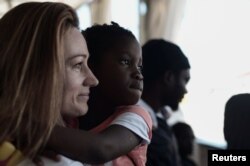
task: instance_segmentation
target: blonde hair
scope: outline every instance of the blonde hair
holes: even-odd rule
[[[12,9],[3,16],[0,21],[0,112],[0,144],[6,140],[10,141],[26,155],[31,158],[39,152],[44,146],[53,128],[61,117],[60,113],[62,101],[63,88],[64,66],[65,61],[63,51],[63,36],[68,29],[74,27],[78,27],[78,19],[74,10],[70,7],[62,3],[45,2],[41,3],[37,2],[28,2],[20,5]]]

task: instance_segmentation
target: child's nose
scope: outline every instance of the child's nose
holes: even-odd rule
[[[137,71],[134,76],[135,79],[139,80],[143,80],[144,77],[143,76],[140,71]]]

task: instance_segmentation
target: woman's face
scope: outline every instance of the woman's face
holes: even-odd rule
[[[90,87],[96,86],[98,83],[98,81],[89,68],[87,64],[89,56],[89,53],[87,47],[86,42],[79,30],[75,28],[70,28],[66,33],[64,37],[64,43],[65,65],[65,69],[64,92],[63,97],[62,114],[63,118],[70,118],[79,116],[83,115],[87,113],[88,107],[87,102],[89,98]]]

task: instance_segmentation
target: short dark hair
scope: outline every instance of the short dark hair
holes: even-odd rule
[[[249,124],[250,114],[250,94],[248,93],[241,93],[243,94],[238,94],[234,95],[228,99],[225,106],[224,119],[224,137],[228,144],[228,149],[250,149],[250,144],[249,140],[250,138],[250,134],[248,131],[250,123]]]
[[[119,43],[121,38],[124,37],[129,37],[133,39],[136,39],[132,32],[131,31],[120,26],[116,23],[112,21],[110,25],[106,24],[100,25],[101,24],[96,24],[91,27],[87,28],[86,30],[82,31],[83,36],[85,37],[88,48],[90,54],[89,63],[91,64],[95,64],[100,62],[100,60],[104,54],[104,53],[113,49],[115,44]]]
[[[156,80],[165,73],[166,70],[171,70],[177,72],[184,69],[189,69],[190,67],[189,61],[180,48],[180,47],[173,43],[162,39],[152,39],[145,43],[142,48],[143,64],[143,70],[144,82],[147,83],[147,82]]]
[[[172,126],[172,130],[176,138],[178,145],[179,151],[181,156],[186,156],[192,154],[193,150],[193,144],[195,137],[192,127],[188,124],[184,122],[177,122]]]

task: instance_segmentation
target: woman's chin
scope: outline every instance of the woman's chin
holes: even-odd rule
[[[86,105],[82,107],[79,111],[78,117],[81,116],[85,115],[86,113],[87,115],[88,109],[88,105]]]

